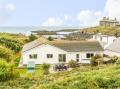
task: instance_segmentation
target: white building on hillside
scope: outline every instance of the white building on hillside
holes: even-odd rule
[[[99,34],[93,35],[93,36],[92,40],[99,41],[103,48],[105,49],[106,48],[116,40],[117,38],[114,36],[102,35],[100,32]]]
[[[41,64],[46,63],[50,64],[67,63],[72,60],[74,60],[78,62],[79,63],[90,63],[90,61],[91,57],[95,55],[96,54],[103,54],[103,49],[101,45],[100,46],[99,42],[93,41],[86,41],[82,42],[78,41],[77,42],[73,41],[74,42],[70,41],[57,42],[51,41],[53,42],[45,42],[41,43],[39,40],[35,40],[35,41],[29,43],[24,46],[22,51],[22,55],[20,63],[20,66],[27,65],[29,61],[34,61],[36,65],[37,64]]]
[[[117,39],[105,49],[104,54],[108,55],[109,56],[116,56],[120,57],[120,38]]]

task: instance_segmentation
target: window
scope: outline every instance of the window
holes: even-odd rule
[[[90,58],[94,56],[94,54],[92,53],[87,53],[86,56],[86,58]]]
[[[76,54],[76,58],[79,58],[79,54]]]
[[[53,58],[53,54],[47,54],[47,58]]]
[[[76,61],[79,62],[79,54],[76,54]]]
[[[29,57],[31,59],[37,59],[37,54],[30,54]]]
[[[66,54],[59,54],[59,62],[66,62]]]

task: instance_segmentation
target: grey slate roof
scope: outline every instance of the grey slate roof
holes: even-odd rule
[[[27,51],[36,47],[42,44],[43,43],[47,41],[43,39],[37,39],[37,40],[30,42],[24,45],[22,51],[24,51],[22,52]]]
[[[61,43],[57,42],[59,43],[53,43],[55,42],[51,43],[51,44],[58,48],[59,48],[68,52],[81,52],[86,51],[84,52],[89,51],[103,51],[103,49],[99,42],[93,41],[81,41],[83,42],[77,41],[79,42],[59,42]]]
[[[117,39],[111,44],[105,49],[108,50],[115,52],[120,53],[120,38]]]
[[[49,41],[43,42],[42,43],[38,40],[36,40],[27,44],[23,47],[23,52],[26,51],[27,51],[40,45],[46,43],[44,44],[48,44],[56,47],[68,52],[76,52],[91,51],[103,51],[103,49],[99,42],[95,41],[63,41],[61,42],[57,41],[59,42],[54,41],[48,42]]]

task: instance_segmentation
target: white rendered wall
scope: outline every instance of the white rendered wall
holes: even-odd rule
[[[55,47],[47,44],[42,44],[44,45],[39,46],[28,51],[22,53],[23,66],[24,64],[25,66],[28,62],[29,61],[35,61],[36,64],[41,64],[46,63],[51,64],[55,64],[59,63],[58,56],[60,54],[66,54],[66,63],[67,63],[71,60],[75,60],[76,62],[76,54],[79,54],[79,61],[80,59],[79,63],[90,63],[90,60],[86,58],[86,54],[89,53],[93,53],[94,55],[97,54],[102,54],[102,52],[67,52],[58,48]],[[37,54],[38,55],[37,59],[29,59],[29,55],[31,54]],[[48,54],[53,54],[53,58],[47,58],[46,54],[47,55]]]

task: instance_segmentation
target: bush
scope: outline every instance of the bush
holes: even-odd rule
[[[92,57],[91,60],[91,65],[93,66],[97,66],[104,61],[103,60],[103,59],[101,55],[96,55]]]
[[[17,53],[18,52],[22,49],[22,47],[23,43],[17,40],[10,39],[6,38],[0,38],[0,44],[3,45],[8,48],[12,50]]]
[[[73,68],[77,67],[77,63],[78,65],[77,61],[72,60],[68,63],[69,67]]]
[[[49,74],[49,72],[50,64],[47,64],[46,63],[42,64],[43,75],[44,74],[46,75]]]
[[[9,62],[14,59],[14,57],[13,52],[9,49],[2,46],[0,46],[0,58],[1,58],[7,61],[8,62]]]
[[[116,56],[114,56],[110,58],[110,62],[112,63],[116,63],[118,59],[118,57]]]
[[[38,38],[34,35],[32,33],[29,37],[29,42],[36,40]]]
[[[19,77],[18,71],[17,73],[14,69],[14,65],[12,64],[10,64],[0,59],[0,82],[3,81],[1,82],[5,81],[18,77]]]
[[[118,59],[116,62],[116,64],[120,64],[120,60]]]
[[[52,37],[48,37],[49,42],[50,41],[53,41],[53,38]]]
[[[22,57],[18,56],[14,59],[15,66],[18,66],[21,58]]]

